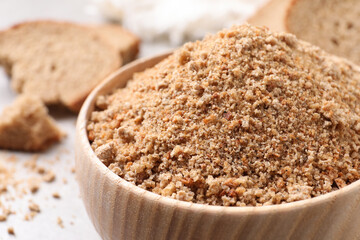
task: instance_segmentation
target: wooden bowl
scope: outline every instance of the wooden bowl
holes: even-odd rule
[[[107,168],[96,156],[90,146],[86,129],[87,121],[93,109],[96,97],[118,87],[124,87],[126,83],[132,76],[134,72],[138,72],[154,65],[169,55],[165,54],[155,57],[137,61],[120,69],[106,80],[91,93],[83,105],[77,121],[76,158],[76,171],[81,193],[87,212],[99,234],[105,239],[137,239],[228,239],[328,239],[360,239],[360,180],[341,189],[315,198],[279,205],[255,207],[233,207],[211,206],[180,201],[161,196],[142,189],[122,179]]]

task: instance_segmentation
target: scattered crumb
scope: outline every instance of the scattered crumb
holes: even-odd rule
[[[59,216],[57,219],[57,223],[59,227],[60,226],[62,228],[64,228],[63,221]]]
[[[40,212],[40,208],[39,205],[38,205],[35,203],[31,202],[28,207],[30,211],[39,213]]]
[[[55,181],[56,176],[52,170],[50,170],[43,176],[43,180],[46,182],[50,183],[54,181]]]
[[[29,213],[25,214],[24,219],[25,221],[29,221],[33,219],[38,213],[39,212],[31,211]]]
[[[24,163],[24,167],[29,168],[32,170],[35,170],[37,167],[37,161],[39,157],[39,155],[38,154],[34,154],[30,160],[28,160]]]
[[[3,215],[8,216],[12,214],[16,214],[15,213],[14,211],[10,211],[12,210],[8,208],[3,208],[2,207]]]
[[[10,214],[22,213],[23,221],[30,221],[42,211],[39,205],[33,202],[34,198],[34,194],[40,190],[43,183],[50,183],[56,181],[56,176],[51,166],[46,167],[44,166],[40,166],[39,156],[38,154],[34,154],[24,161],[19,161],[15,154],[0,153],[0,222],[4,222],[8,220]],[[29,212],[15,204],[19,199],[22,199],[29,202],[28,206]],[[53,192],[52,197],[56,199],[62,198],[58,192]],[[51,163],[51,160],[42,161],[40,162],[47,164]],[[46,200],[50,199],[46,196],[41,198],[46,201]],[[64,177],[63,182],[67,184],[67,180]],[[16,208],[16,212],[11,209]],[[19,169],[19,164],[21,169]]]
[[[0,194],[3,193],[7,192],[7,186],[2,186],[1,184],[0,189]]]
[[[29,189],[33,195],[34,194],[37,192],[38,192],[39,188],[39,183],[37,182],[30,181],[29,185]]]
[[[7,220],[7,216],[5,215],[0,215],[0,222],[3,222]]]
[[[9,235],[15,235],[15,232],[13,227],[8,227],[8,229],[7,230]]]
[[[71,173],[75,173],[76,171],[75,167],[72,167],[71,169]]]
[[[53,198],[58,199],[62,198],[61,197],[59,193],[57,192],[55,192],[52,194]]]
[[[41,175],[45,174],[46,171],[44,167],[38,167],[37,172]]]

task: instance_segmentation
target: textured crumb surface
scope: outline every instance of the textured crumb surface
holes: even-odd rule
[[[142,188],[167,197],[197,203],[230,206],[256,206],[286,203],[318,196],[343,187],[359,179],[360,114],[360,72],[358,67],[347,61],[328,54],[316,47],[296,39],[292,34],[272,33],[266,29],[243,25],[222,31],[201,41],[186,44],[156,66],[141,73],[136,74],[124,89],[118,89],[108,95],[99,96],[87,127],[89,139],[95,153],[103,163],[122,178]]]
[[[360,24],[358,20],[360,15],[360,2],[356,0],[293,0],[286,19],[286,25],[289,32],[293,33],[299,37],[316,45],[331,53],[347,58],[360,65],[360,48],[358,44],[360,41]]]
[[[45,150],[55,143],[59,141],[64,137],[64,133],[57,127],[54,120],[48,115],[48,111],[39,98],[26,95],[22,95],[15,100],[13,104],[4,109],[0,119],[0,149],[6,149],[28,151],[38,151]]]
[[[117,50],[120,55],[122,59],[124,64],[128,63],[134,60],[137,56],[139,52],[140,43],[140,39],[135,35],[117,24],[105,24],[101,25],[94,26],[95,32],[104,38],[111,45]]]

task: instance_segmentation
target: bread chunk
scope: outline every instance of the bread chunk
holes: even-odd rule
[[[357,20],[360,15],[360,2],[355,0],[293,0],[288,10],[285,24],[288,31],[296,35],[300,38],[310,42],[333,54],[347,58],[360,65],[360,48],[358,44],[360,41],[360,22]]]
[[[62,104],[75,112],[79,110],[84,100],[93,88],[113,71],[120,67],[123,61],[119,53],[119,48],[124,55],[127,55],[126,47],[130,45],[114,46],[115,40],[109,41],[110,37],[103,37],[98,33],[104,31],[101,27],[87,27],[71,23],[48,21],[35,21],[20,24],[0,33],[0,63],[4,65],[12,80],[11,84],[14,90],[20,93],[25,93],[31,95],[39,96],[45,104]],[[115,33],[114,38],[120,37],[120,33]],[[99,28],[99,32],[93,30]],[[112,29],[117,28],[112,25]]]
[[[64,137],[64,133],[57,127],[53,119],[49,116],[46,108],[39,98],[32,96],[22,95],[15,100],[15,101],[12,105],[5,108],[0,118],[0,148],[5,149],[27,151],[40,151],[45,150],[50,147],[54,143],[59,141]]]

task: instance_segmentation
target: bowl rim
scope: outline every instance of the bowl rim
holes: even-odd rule
[[[157,59],[157,61],[153,66],[172,54],[172,51],[148,57],[139,59],[132,62],[117,70],[110,75],[91,92],[83,104],[77,119],[76,127],[76,131],[81,146],[77,145],[76,147],[81,147],[91,165],[95,167],[106,177],[118,187],[122,187],[139,197],[141,197],[148,201],[155,201],[162,206],[174,207],[185,210],[200,211],[205,211],[211,214],[219,214],[219,213],[231,215],[267,214],[271,212],[280,212],[297,210],[334,201],[341,196],[349,194],[359,188],[360,188],[360,179],[340,189],[311,198],[287,203],[278,204],[263,206],[227,206],[209,205],[198,203],[187,202],[163,196],[157,194],[141,188],[131,183],[120,177],[103,164],[97,157],[91,147],[88,139],[86,127],[88,121],[87,117],[93,105],[94,100],[104,87],[113,82],[117,77],[119,75],[126,71],[130,71],[132,75],[137,71],[131,70],[136,66],[147,63],[152,60]]]

